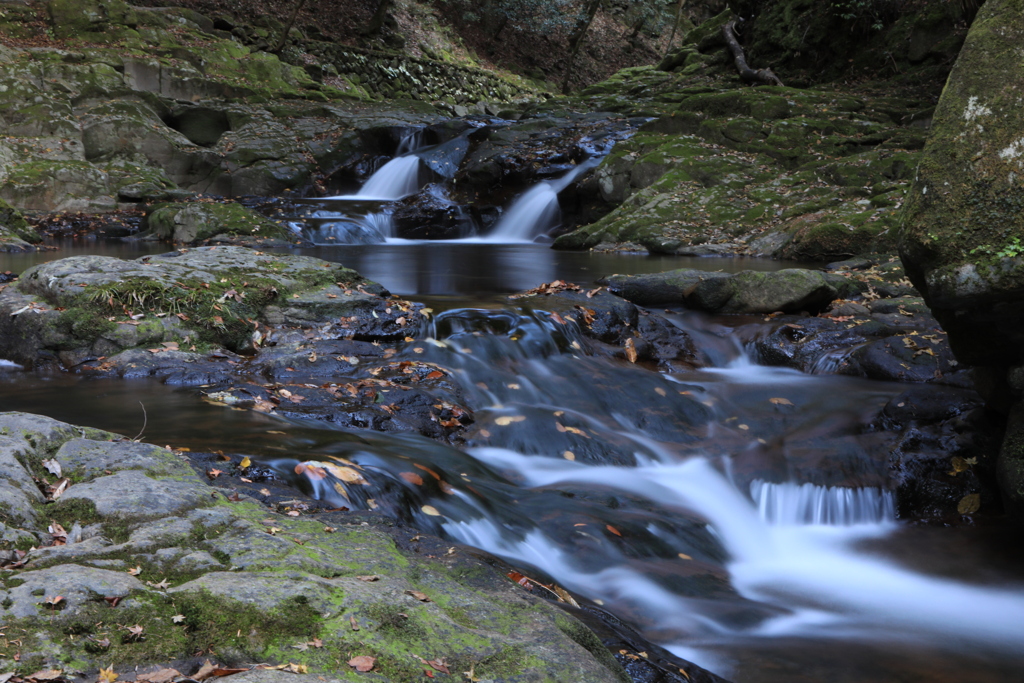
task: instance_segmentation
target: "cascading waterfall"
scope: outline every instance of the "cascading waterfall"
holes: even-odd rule
[[[556,226],[560,217],[558,194],[572,183],[583,173],[599,164],[601,158],[591,158],[582,162],[576,167],[557,179],[541,181],[516,199],[498,222],[495,228],[485,237],[485,241],[494,242],[507,242],[530,241]]]

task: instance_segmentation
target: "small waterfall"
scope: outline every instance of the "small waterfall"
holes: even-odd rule
[[[384,243],[394,232],[392,219],[390,214],[385,212],[373,212],[361,217],[349,217],[332,212],[329,216],[320,215],[315,217],[322,218],[336,218],[322,222],[315,228],[310,231],[309,239],[315,244],[320,245],[358,244],[375,244]],[[317,212],[323,214],[328,212]]]
[[[402,156],[416,151],[423,147],[425,128],[417,128],[403,135],[395,152],[396,156]]]
[[[365,199],[396,200],[419,191],[420,159],[414,155],[398,156],[388,162],[371,176],[357,193],[357,197]]]
[[[580,175],[600,163],[601,158],[591,158],[581,162],[578,166],[557,179],[542,181],[517,198],[486,239],[491,242],[507,242],[530,241],[556,226],[560,218],[560,211],[558,203],[558,194],[574,181]]]
[[[750,485],[751,496],[763,520],[772,525],[791,525],[814,524],[840,526],[860,524],[874,524],[896,521],[895,500],[892,492],[870,487],[857,488],[817,486],[809,483],[772,483],[755,479]]]

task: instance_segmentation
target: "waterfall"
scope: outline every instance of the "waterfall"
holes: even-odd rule
[[[955,647],[1017,652],[1024,641],[1024,596],[1019,590],[995,588],[924,575],[880,557],[861,547],[862,541],[887,535],[894,525],[872,523],[844,526],[821,524],[768,524],[758,516],[756,507],[704,458],[636,467],[588,466],[558,458],[526,456],[502,448],[472,448],[473,457],[501,471],[514,471],[529,487],[540,488],[567,485],[597,487],[641,496],[668,509],[685,510],[704,518],[732,558],[726,565],[733,587],[746,599],[770,608],[761,618],[738,623],[707,609],[703,601],[676,594],[627,564],[587,570],[546,533],[538,528],[521,539],[510,538],[497,519],[446,520],[444,530],[455,538],[522,565],[529,565],[557,578],[560,584],[581,595],[601,600],[605,608],[641,614],[665,627],[678,629],[709,645],[738,636],[769,639],[791,637],[857,639],[872,642],[910,641],[927,635]],[[692,659],[701,650],[688,643],[666,647]],[[774,495],[780,499],[801,488],[794,486]],[[835,510],[850,510],[849,501],[833,503]],[[868,502],[884,510],[886,505],[865,494]],[[820,498],[836,495],[829,489],[823,489]]]
[[[871,524],[895,521],[895,500],[892,492],[874,488],[823,487],[811,484],[784,483],[780,484],[754,480],[750,485],[751,496],[762,518],[770,524],[813,524],[836,525]]]
[[[418,157],[412,154],[393,158],[372,175],[358,192],[356,196],[365,199],[396,200],[415,193],[419,190],[419,179],[420,161]]]
[[[576,167],[557,179],[542,181],[515,199],[494,229],[485,239],[490,242],[509,242],[530,241],[556,226],[560,218],[560,211],[558,203],[558,194],[585,172],[600,163],[601,158],[591,158],[582,162]]]

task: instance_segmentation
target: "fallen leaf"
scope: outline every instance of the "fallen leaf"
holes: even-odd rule
[[[322,462],[319,465],[337,478],[346,483],[351,483],[363,485],[369,485],[369,483],[362,474],[352,467],[343,466],[339,466],[332,463]]]
[[[180,623],[184,622],[187,618],[183,615],[180,614],[176,615],[172,615],[171,619],[173,623]]]
[[[423,484],[423,480],[421,476],[417,474],[410,472],[400,472],[399,476],[407,482],[415,485],[420,486]]]
[[[793,406],[794,404],[789,400],[785,398],[778,397],[776,398],[768,398],[769,402],[775,405],[782,405]]]
[[[430,598],[425,594],[419,591],[407,590],[405,593],[414,597],[418,600],[424,602],[431,602]]]
[[[113,671],[112,666],[106,669],[100,668],[98,679],[98,683],[112,683],[118,679],[119,675]]]
[[[128,573],[133,576],[138,576],[141,572],[142,570],[140,565],[135,566],[137,567],[127,570],[127,574]]]
[[[377,575],[363,575],[355,577],[359,580],[366,582],[374,582],[379,580],[381,578]]]
[[[527,417],[520,415],[516,416],[503,416],[496,418],[495,423],[500,426],[507,426],[514,423],[525,421]]]
[[[432,516],[441,516],[441,513],[434,507],[429,505],[425,505],[420,509],[426,514]]]
[[[199,670],[191,676],[192,679],[198,681],[202,681],[214,675],[214,671],[218,668],[208,660],[206,660]]]
[[[573,461],[575,461],[576,457],[574,453],[571,451],[567,450],[563,452],[563,457],[568,460]]]
[[[348,662],[348,665],[353,667],[360,672],[368,672],[373,669],[376,661],[376,658],[369,656],[364,655],[351,658]]]
[[[980,508],[980,493],[973,493],[965,496],[959,501],[957,508],[958,514],[965,515],[976,513]]]
[[[251,467],[251,461],[249,457],[245,455],[239,464],[240,469],[245,469]]]
[[[51,669],[49,670],[41,670],[29,675],[28,678],[35,681],[51,681],[60,679],[65,677],[62,670]]]
[[[215,468],[212,468],[206,472],[207,476],[211,479],[216,479],[219,475],[223,473],[223,471]]]
[[[62,472],[61,467],[57,460],[52,458],[50,459],[43,460],[41,464],[45,467],[45,469],[55,476],[60,477],[62,476]]]
[[[618,530],[613,526],[609,524],[610,525],[606,525],[606,529],[617,536],[621,537],[622,535],[620,531]]]
[[[626,339],[623,346],[626,357],[631,363],[637,363],[638,355],[633,338],[630,337]]]
[[[450,671],[444,659],[436,659],[434,660],[426,660],[425,663],[430,666],[437,671],[446,674],[450,674]]]
[[[570,594],[564,589],[559,586],[555,585],[552,589],[558,597],[559,601],[566,603],[574,607],[579,608],[580,606]]]
[[[137,640],[141,639],[145,628],[137,624],[126,628],[132,640]]]
[[[360,627],[355,617],[354,616],[350,616],[350,621],[351,629],[354,631],[359,631]]]
[[[139,683],[168,683],[178,677],[182,677],[181,673],[175,669],[171,668],[160,668],[156,670],[148,673],[141,673],[137,675],[136,681]]]

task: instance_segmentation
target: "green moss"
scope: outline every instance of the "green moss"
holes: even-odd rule
[[[276,642],[283,642],[290,646],[296,639],[309,640],[321,634],[322,618],[303,596],[292,598],[275,610],[263,611],[252,605],[212,595],[206,592],[178,594],[174,599],[175,606],[185,618],[183,624],[187,632],[189,641],[196,650],[211,649],[220,652],[228,650],[238,652],[254,659],[259,659],[268,646]]]
[[[45,506],[41,510],[45,518],[55,520],[67,529],[71,528],[76,522],[82,524],[83,526],[102,521],[103,517],[97,512],[94,502],[90,499],[84,498],[74,498],[70,499],[60,499],[56,502]]]

